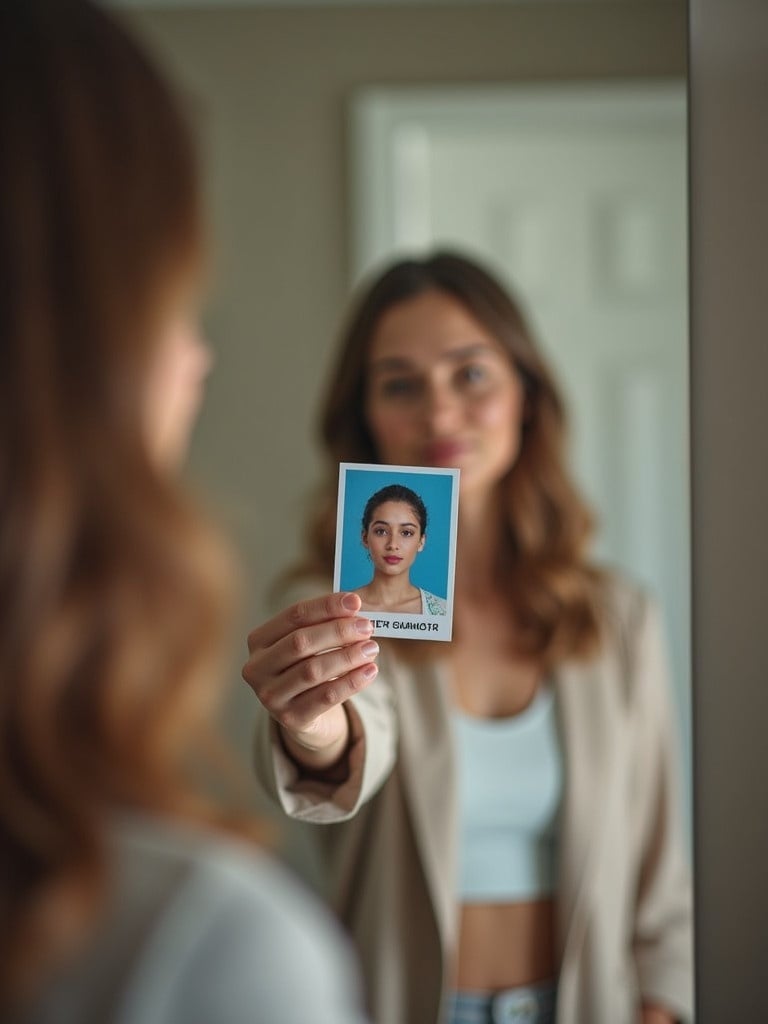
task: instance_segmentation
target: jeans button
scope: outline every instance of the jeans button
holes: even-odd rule
[[[516,997],[505,1005],[503,1016],[504,1020],[510,1024],[534,1024],[537,1013],[537,1004],[534,998],[526,995],[518,994]]]
[[[526,997],[519,1003],[519,1020],[522,1022],[531,1022],[535,1020],[537,1009],[536,1001],[531,997]]]

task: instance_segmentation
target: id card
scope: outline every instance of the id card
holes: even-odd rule
[[[459,470],[455,469],[340,463],[334,579],[334,590],[356,592],[362,599],[360,614],[373,620],[375,636],[449,641],[452,635],[453,601],[457,526]]]

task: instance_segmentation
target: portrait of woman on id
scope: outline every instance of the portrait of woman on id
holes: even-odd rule
[[[411,569],[419,553],[424,549],[427,539],[427,510],[424,502],[416,492],[402,484],[391,484],[375,492],[366,503],[362,519],[362,542],[373,565],[373,577],[370,582],[354,590],[361,600],[361,609],[427,615],[446,615],[446,603],[444,599],[414,584],[410,578]]]

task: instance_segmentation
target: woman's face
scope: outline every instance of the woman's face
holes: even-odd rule
[[[373,336],[369,355],[366,411],[368,423],[381,461],[386,464],[460,468],[462,495],[489,493],[515,462],[520,450],[524,402],[523,386],[519,376],[497,339],[455,298],[434,289],[393,306],[382,317]]]
[[[385,501],[374,510],[369,526],[362,534],[363,545],[368,549],[375,571],[383,576],[397,576],[404,572],[408,573],[417,553],[423,549],[426,537],[422,533],[418,517],[411,506],[404,502],[394,501]]]
[[[149,380],[146,404],[146,427],[150,451],[160,465],[176,467],[185,455],[193,427],[203,399],[204,384],[212,364],[211,353],[200,331],[198,316],[186,305],[180,305],[169,314],[162,332]]]

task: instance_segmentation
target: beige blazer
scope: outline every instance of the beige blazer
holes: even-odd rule
[[[555,689],[565,766],[557,906],[559,970],[557,1024],[629,1024],[636,1020],[642,997],[666,1005],[686,1021],[692,1019],[692,925],[690,877],[681,822],[676,744],[659,619],[654,605],[636,587],[616,580],[605,600],[605,640],[600,656],[587,664],[566,663],[556,672]],[[457,927],[456,877],[457,843],[452,727],[445,669],[435,662],[414,668],[397,659],[383,642],[376,682],[350,702],[353,736],[348,779],[339,787],[303,778],[281,747],[273,724],[261,710],[256,734],[256,771],[266,791],[298,825],[298,839],[311,845],[316,883],[351,933],[361,957],[375,1024],[437,1024],[449,986]]]

